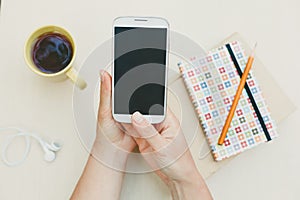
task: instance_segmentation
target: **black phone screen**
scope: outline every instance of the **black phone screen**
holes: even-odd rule
[[[114,44],[114,114],[133,114],[136,110],[145,115],[163,115],[164,113],[166,66],[166,62],[167,32],[167,28],[143,28],[121,27],[115,27]]]

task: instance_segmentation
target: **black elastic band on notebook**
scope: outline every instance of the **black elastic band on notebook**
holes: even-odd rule
[[[247,93],[253,107],[255,111],[262,128],[268,141],[272,140],[265,124],[261,114],[253,96],[249,87],[246,81],[245,86],[245,87],[244,87]],[[236,68],[240,77],[242,77],[243,73],[240,67],[234,54],[230,45],[231,44],[226,44],[226,47]]]

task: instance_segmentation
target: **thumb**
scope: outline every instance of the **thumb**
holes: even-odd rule
[[[106,71],[102,70],[101,69],[100,76],[101,74],[101,79],[100,98],[100,103],[98,111],[98,117],[99,117],[103,118],[101,119],[112,118],[111,109],[111,88],[111,77]]]
[[[165,145],[165,141],[164,139],[158,132],[153,125],[149,123],[147,119],[145,119],[141,113],[137,112],[135,112],[132,116],[132,125],[139,135],[141,137],[146,140],[153,149],[157,151]]]

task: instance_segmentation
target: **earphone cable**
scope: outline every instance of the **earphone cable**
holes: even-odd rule
[[[5,127],[1,128],[0,127],[0,131],[11,130],[19,131],[17,133],[7,136],[6,140],[4,142],[2,149],[1,156],[3,161],[7,166],[12,167],[17,166],[23,163],[26,159],[29,153],[31,145],[30,136],[32,137],[34,135],[26,133],[25,131],[19,128],[15,127]],[[26,139],[25,140],[26,145],[24,153],[21,159],[16,161],[9,161],[7,158],[7,150],[8,148],[16,137],[19,137],[22,136]]]

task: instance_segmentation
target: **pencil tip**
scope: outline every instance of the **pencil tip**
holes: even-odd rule
[[[253,50],[254,48],[255,50],[257,46],[257,42],[255,42]]]
[[[253,57],[254,55],[255,50],[257,46],[257,42],[256,41],[252,50],[251,56]]]

